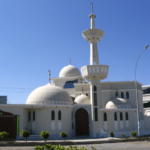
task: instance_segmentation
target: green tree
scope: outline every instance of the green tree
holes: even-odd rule
[[[109,134],[111,138],[112,137],[113,139],[114,135],[114,132],[111,131]]]
[[[5,141],[9,135],[10,134],[4,131],[2,132],[0,132],[0,139],[1,139]]]
[[[125,138],[126,135],[125,134],[121,134],[122,138]]]
[[[30,136],[30,132],[26,130],[23,129],[21,133],[21,136],[25,138],[26,140],[27,143],[27,138],[31,137]]]
[[[96,150],[96,147],[92,146],[91,145],[92,150]]]
[[[130,133],[132,137],[136,137],[137,133],[136,131],[133,131]]]
[[[45,140],[46,143],[46,141],[49,137],[50,136],[49,132],[45,131],[42,131],[41,133],[41,137]]]
[[[63,139],[64,137],[64,142],[65,140],[65,138],[69,135],[65,132],[61,132],[60,135]]]

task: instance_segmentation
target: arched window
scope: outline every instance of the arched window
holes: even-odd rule
[[[97,93],[94,93],[94,106],[97,106]]]
[[[107,113],[104,113],[104,121],[107,121]]]
[[[97,87],[95,85],[94,87],[94,91],[97,91]]]
[[[121,111],[120,114],[120,120],[123,120],[123,116]]]
[[[116,93],[116,97],[118,97],[118,90]]]
[[[28,115],[28,121],[32,120],[31,119],[31,112],[29,110]]]
[[[125,93],[121,92],[121,98],[124,98],[124,94]]]
[[[126,98],[129,99],[129,92],[126,92]]]
[[[55,120],[55,113],[53,109],[51,112],[51,120]]]
[[[33,121],[35,121],[35,111],[33,111]]]
[[[117,121],[117,113],[115,111],[114,116],[114,120]]]
[[[58,114],[58,120],[61,120],[61,111],[59,109]]]
[[[94,108],[95,112],[95,121],[98,121],[98,113],[97,108]]]
[[[126,120],[128,120],[128,113],[126,111]]]

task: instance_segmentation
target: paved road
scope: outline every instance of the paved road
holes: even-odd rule
[[[87,148],[89,150],[91,150],[91,146],[95,146],[96,148],[96,150],[150,150],[150,142],[148,141],[141,141],[139,142],[129,142],[119,143],[115,143],[99,144],[94,144],[90,145],[92,144],[82,145],[76,145],[79,147],[83,147],[83,146]],[[0,147],[0,150],[34,150],[34,147]]]

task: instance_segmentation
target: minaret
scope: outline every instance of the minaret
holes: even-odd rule
[[[92,9],[92,14],[88,16],[90,17],[88,18],[91,18],[91,29],[86,30],[83,32],[82,33],[83,37],[90,43],[90,65],[96,64],[97,65],[99,64],[98,51],[97,47],[97,43],[100,41],[104,34],[104,31],[103,31],[99,29],[95,29],[95,21],[96,15],[93,14],[93,3],[91,3]]]
[[[93,5],[91,2],[92,10],[92,14],[88,16],[91,18],[91,29],[89,29],[85,31],[82,32],[83,37],[90,43],[90,65],[85,66],[81,68],[82,75],[84,79],[88,80],[90,84],[90,95],[91,113],[91,123],[90,135],[91,137],[98,136],[95,134],[99,133],[100,135],[100,127],[102,127],[103,117],[103,115],[101,111],[99,110],[102,108],[101,97],[101,89],[100,80],[107,78],[108,71],[109,67],[108,65],[100,65],[99,62],[98,51],[97,47],[97,43],[100,41],[104,34],[104,31],[103,31],[99,29],[95,29],[95,20],[96,15],[93,14]]]

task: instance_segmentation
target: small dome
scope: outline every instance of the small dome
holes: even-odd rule
[[[82,94],[76,97],[74,102],[78,104],[90,104],[90,99],[88,98],[89,97],[83,94]]]
[[[122,98],[115,98],[107,102],[106,106],[105,107],[105,108],[110,109],[123,108],[131,108],[131,104],[126,100]]]
[[[69,65],[65,67],[60,71],[59,76],[60,77],[70,77],[77,76],[81,76],[81,74],[78,68],[75,67],[71,65]]]
[[[73,103],[71,98],[69,94],[63,89],[57,86],[51,85],[53,84],[48,83],[47,85],[43,86],[40,87],[34,90],[28,97],[28,98],[26,102],[26,104],[71,104]]]

